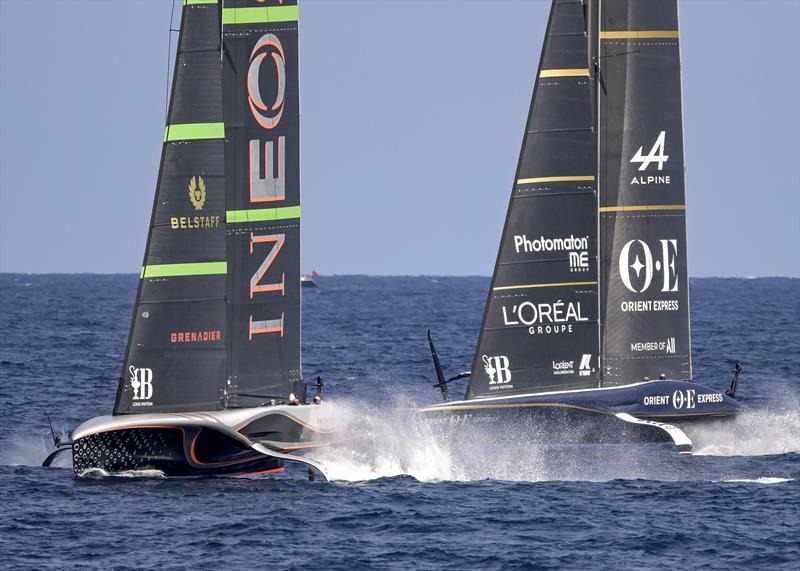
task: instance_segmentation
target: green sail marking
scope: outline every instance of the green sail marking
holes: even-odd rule
[[[250,222],[270,221],[279,220],[299,219],[301,214],[301,206],[293,206],[291,207],[270,208],[264,209],[236,210],[226,211],[226,222],[230,224]]]
[[[174,124],[166,126],[164,142],[204,139],[224,138],[225,134],[224,123],[189,123],[187,124]]]
[[[221,262],[180,263],[176,264],[166,264],[143,266],[140,275],[141,278],[174,277],[185,276],[210,275],[218,275],[227,273],[227,262]]]
[[[223,8],[223,24],[228,25],[262,23],[297,22],[299,17],[298,7],[296,6],[274,6],[231,8]]]

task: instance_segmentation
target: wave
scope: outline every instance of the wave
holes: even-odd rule
[[[753,479],[732,479],[722,480],[722,482],[733,483],[747,483],[764,484],[764,485],[785,483],[790,482],[796,480],[793,478],[767,477],[760,477]]]
[[[437,423],[417,413],[413,403],[401,397],[383,408],[339,401],[333,405],[339,425],[336,429],[354,436],[344,443],[316,450],[310,455],[323,466],[330,481],[357,482],[400,476],[410,476],[422,482],[499,480],[516,482],[569,481],[605,481],[617,479],[675,479],[674,471],[664,465],[677,461],[672,444],[656,445],[557,445],[548,443],[546,432],[542,428],[523,423],[484,423],[472,418],[468,424],[455,416]]]
[[[343,443],[316,450],[310,455],[322,464],[331,481],[356,482],[400,476],[410,476],[422,482],[495,480],[535,482],[550,481],[601,481],[634,479],[668,481],[721,481],[712,465],[679,458],[671,444],[624,444],[620,445],[576,444],[554,444],[548,441],[545,428],[524,423],[481,423],[473,417],[468,424],[455,417],[436,423],[417,413],[413,402],[405,397],[398,397],[381,408],[353,402],[329,403],[338,422],[336,429],[353,437]],[[748,411],[732,422],[712,427],[691,430],[697,456],[756,456],[800,452],[800,414],[792,412]]]
[[[731,421],[710,426],[693,428],[687,431],[694,442],[694,454],[702,456],[756,456],[790,454],[800,452],[800,413],[795,406],[794,410],[747,410]]]
[[[78,477],[85,478],[105,478],[109,477],[120,478],[137,478],[160,479],[166,479],[165,473],[161,470],[149,469],[130,470],[111,472],[98,468],[90,468],[78,474]]]
[[[39,467],[50,452],[54,450],[51,437],[48,433],[47,436],[25,435],[16,435],[6,440],[0,451],[0,465],[17,466],[32,466]],[[51,467],[64,468],[72,468],[72,455],[66,452],[59,455],[53,463]]]

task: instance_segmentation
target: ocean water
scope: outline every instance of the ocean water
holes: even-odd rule
[[[669,445],[545,446],[534,444],[512,428],[432,427],[413,415],[413,406],[438,401],[425,334],[432,327],[447,374],[468,370],[488,286],[488,278],[322,276],[319,290],[304,292],[303,357],[306,377],[326,376],[326,399],[358,439],[320,454],[333,482],[306,482],[304,470],[290,468],[281,476],[173,481],[151,476],[74,480],[67,460],[50,470],[37,467],[51,446],[45,411],[50,413],[57,430],[67,432],[82,421],[111,411],[127,335],[137,275],[1,275],[0,287],[0,567],[11,569],[284,569],[370,569],[727,568],[797,569],[800,547],[800,279],[699,279],[691,281],[695,378],[713,387],[727,388],[735,359],[744,363],[738,398],[750,409],[727,429],[694,433],[696,454],[679,457]]]

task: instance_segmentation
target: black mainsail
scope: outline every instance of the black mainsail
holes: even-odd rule
[[[551,11],[507,215],[473,365],[467,398],[482,396],[592,387],[598,383],[597,235],[594,144],[585,18],[581,0],[554,0]]]
[[[185,0],[164,144],[148,240],[127,351],[114,409],[114,414],[219,410],[230,407],[255,406],[269,399],[288,400],[292,393],[304,397],[300,366],[299,177],[299,115],[297,1],[227,0],[223,5],[214,0]]]
[[[466,399],[632,384],[646,378],[691,379],[679,44],[676,0],[553,0],[512,193],[474,360]]]

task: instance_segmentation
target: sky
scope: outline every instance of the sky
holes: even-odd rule
[[[477,1],[304,0],[300,8],[303,214],[302,269],[326,274],[427,275],[491,275],[508,202],[549,9],[546,1]],[[0,0],[0,272],[138,272],[143,255],[163,138],[171,0]],[[685,0],[680,4],[690,276],[800,276],[800,0]]]

